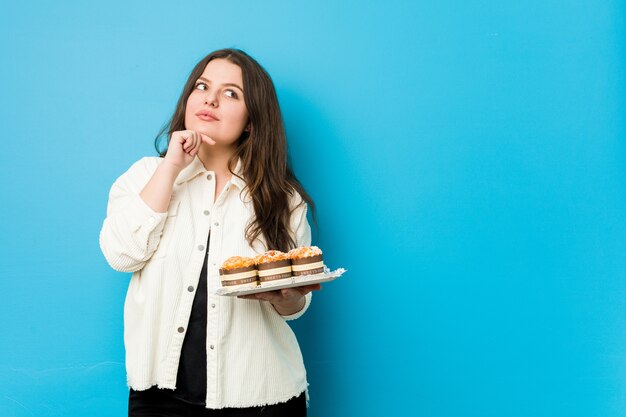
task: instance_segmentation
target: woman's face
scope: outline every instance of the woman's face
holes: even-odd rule
[[[196,80],[194,89],[187,100],[185,116],[185,125],[186,129],[200,132],[210,137],[220,145],[230,146],[234,144],[248,125],[248,113],[244,100],[242,72],[240,67],[225,59],[214,59],[208,63],[200,77]]]

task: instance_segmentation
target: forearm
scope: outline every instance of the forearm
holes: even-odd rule
[[[265,293],[256,294],[259,298],[264,299],[270,302],[278,313],[289,320],[299,317],[304,313],[310,304],[311,292],[321,289],[321,284],[314,284],[295,288],[291,288]]]
[[[273,302],[272,304],[274,308],[280,315],[285,316],[289,316],[294,314],[300,311],[304,308],[305,304],[305,297],[303,296],[297,300],[293,301],[285,302]]]
[[[139,195],[145,203],[155,212],[162,213],[167,211],[171,199],[174,183],[180,171],[179,169],[173,166],[166,161],[163,161],[157,168],[153,175]]]

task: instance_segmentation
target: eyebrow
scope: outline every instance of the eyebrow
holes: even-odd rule
[[[232,83],[224,83],[223,86],[230,86],[235,87],[239,89],[243,92],[244,90],[239,85]],[[211,83],[211,81],[203,77],[199,77],[198,80],[202,80],[208,83]]]

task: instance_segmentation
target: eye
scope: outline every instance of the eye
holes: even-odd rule
[[[237,93],[233,90],[232,89],[229,89],[225,90],[224,94],[228,97],[232,98],[237,99],[238,97]]]
[[[208,89],[208,87],[205,83],[201,82],[199,82],[195,84],[195,89],[196,89],[204,91]]]

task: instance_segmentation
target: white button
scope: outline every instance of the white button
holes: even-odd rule
[[[199,251],[203,251],[204,250],[204,246],[202,245],[198,245],[198,249]]]
[[[213,350],[214,350],[214,345],[210,345],[210,349]]]
[[[155,222],[155,218],[153,217],[149,217],[148,220],[149,223],[152,224]]]
[[[215,222],[214,224],[215,226],[219,226],[219,222]]]
[[[211,265],[216,266],[216,263],[215,262]]]
[[[210,211],[208,210],[204,210],[203,214],[208,216],[210,213]]]
[[[213,178],[212,174],[208,174],[206,178],[207,178],[207,180],[211,181]]]
[[[215,303],[211,304],[211,308],[215,308],[217,306],[214,304]]]
[[[194,287],[193,286],[189,286],[187,290],[190,292],[193,292],[194,291]]]

